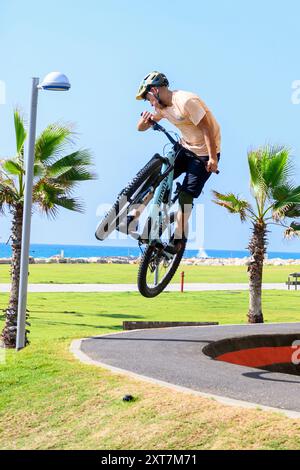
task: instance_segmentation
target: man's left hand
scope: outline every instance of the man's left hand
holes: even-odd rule
[[[216,173],[218,169],[218,161],[210,159],[209,160],[207,163],[206,168],[208,172]]]

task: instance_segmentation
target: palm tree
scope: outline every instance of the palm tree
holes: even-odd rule
[[[268,225],[273,224],[286,228],[285,235],[297,235],[297,223],[286,226],[286,219],[300,217],[300,186],[295,186],[291,180],[293,168],[289,149],[283,146],[267,146],[248,152],[248,161],[250,173],[250,189],[255,202],[255,208],[247,201],[232,193],[223,194],[213,191],[215,198],[213,202],[225,208],[231,213],[239,215],[242,222],[249,221],[252,225],[252,235],[248,247],[251,256],[248,267],[249,279],[249,292],[250,296],[248,318],[249,323],[263,323],[262,300],[262,284],[263,266],[267,245]]]
[[[78,182],[95,179],[95,175],[91,171],[92,158],[89,150],[85,149],[74,151],[73,153],[65,154],[68,147],[73,144],[74,133],[69,125],[63,125],[55,123],[45,128],[36,140],[35,151],[34,179],[33,192],[33,204],[49,217],[55,218],[60,207],[79,212],[83,211],[82,203],[71,195]],[[5,312],[6,322],[0,338],[6,347],[15,347],[16,341],[16,333],[20,268],[23,208],[24,196],[24,144],[26,137],[26,130],[24,120],[19,111],[14,110],[14,122],[16,141],[16,157],[0,160],[0,212],[4,213],[6,207],[12,215],[11,232],[12,259],[11,264],[11,287],[9,303]],[[26,330],[26,345],[28,340]]]

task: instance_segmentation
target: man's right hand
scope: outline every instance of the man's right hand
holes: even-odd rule
[[[155,115],[150,112],[146,111],[144,111],[141,115],[141,117],[137,127],[138,131],[145,131],[151,128],[151,127],[154,123],[156,121],[155,116]]]
[[[142,119],[143,123],[148,124],[150,124],[154,117],[155,116],[151,113],[147,111],[144,111],[141,116],[142,116]]]

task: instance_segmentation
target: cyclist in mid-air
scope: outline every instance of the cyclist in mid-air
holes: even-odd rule
[[[174,237],[166,248],[168,252],[175,254],[180,250],[182,242],[186,240],[188,221],[193,205],[193,200],[199,197],[206,182],[212,174],[217,172],[220,155],[220,128],[215,118],[204,102],[194,93],[178,90],[169,90],[169,81],[163,73],[153,71],[144,78],[139,87],[136,99],[149,101],[154,109],[154,113],[144,111],[137,127],[139,131],[147,131],[152,125],[151,121],[158,121],[165,118],[179,129],[182,135],[180,140],[181,148],[177,157],[174,170],[174,180],[185,172],[185,177],[183,181],[179,195],[179,206]],[[200,160],[197,156],[207,157],[207,164]],[[128,224],[136,217],[133,215],[129,217]]]

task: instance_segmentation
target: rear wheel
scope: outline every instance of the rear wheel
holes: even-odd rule
[[[162,157],[160,155],[156,154],[148,163],[124,189],[119,194],[115,203],[99,223],[95,234],[96,238],[101,241],[105,240],[118,226],[127,216],[132,209],[138,206],[144,209],[150,201],[153,195],[152,193],[158,184],[158,178],[160,174],[163,161]]]
[[[160,244],[152,244],[147,247],[142,257],[140,264],[138,275],[138,288],[140,292],[144,297],[151,298],[158,296],[167,286],[170,282],[175,274],[181,262],[186,246],[186,242],[182,242],[179,252],[174,255],[169,254],[164,251],[164,246]],[[162,239],[166,233],[168,234],[168,239],[170,239],[170,232],[174,234],[175,218],[174,214],[172,213],[169,220],[170,225],[166,223],[163,223],[163,230]]]

